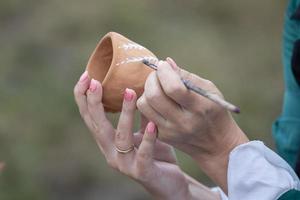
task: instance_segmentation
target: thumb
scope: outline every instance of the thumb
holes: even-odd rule
[[[179,67],[173,59],[169,57],[167,57],[166,60],[167,62],[178,75],[182,78],[186,78],[190,77],[190,72],[187,71]]]
[[[181,71],[180,70],[180,68],[172,58],[168,57],[167,56],[166,61],[167,61],[169,65],[171,65],[172,68],[177,72]]]

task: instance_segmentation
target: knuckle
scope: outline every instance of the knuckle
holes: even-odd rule
[[[141,111],[142,111],[145,104],[146,104],[145,99],[143,94],[137,101],[137,105],[136,103],[138,109]]]
[[[187,134],[193,133],[194,129],[195,128],[191,125],[193,124],[188,124],[190,125],[184,125],[183,128],[184,133]]]
[[[80,115],[84,118],[85,117],[89,114],[88,109],[85,107],[79,106],[79,111]]]
[[[95,95],[94,95],[89,94],[87,100],[88,104],[91,106],[99,106],[97,105],[101,104],[101,98],[99,96]]]
[[[176,96],[181,93],[182,93],[182,88],[177,85],[169,85],[166,87],[166,91],[165,91],[167,95],[172,96]]]
[[[157,91],[156,83],[155,78],[156,80],[156,74],[155,72],[151,72],[151,73],[145,84],[145,90],[144,94],[146,99],[148,100],[152,100],[154,99],[159,95]]]
[[[194,130],[193,119],[191,119],[187,117],[181,117],[180,120],[180,124],[182,124],[182,126],[180,128],[183,133],[188,134],[193,132]]]
[[[145,97],[147,100],[147,101],[151,102],[155,102],[159,97],[160,96],[159,93],[153,90],[149,90],[145,92]]]
[[[162,124],[162,127],[167,130],[174,130],[174,123],[170,122],[172,121],[166,120],[165,123]],[[177,118],[179,123],[177,124],[181,124],[181,121],[179,119],[181,118],[179,117]]]
[[[119,131],[118,130],[115,136],[115,140],[118,142],[123,142],[127,140],[127,138],[125,134],[123,134]]]

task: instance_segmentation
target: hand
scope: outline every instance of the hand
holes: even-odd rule
[[[167,62],[163,61],[159,61],[157,71],[150,74],[146,81],[143,95],[138,99],[137,106],[141,113],[147,118],[157,124],[159,132],[159,138],[164,141],[178,148],[187,153],[194,158],[202,169],[226,192],[227,190],[227,172],[228,156],[231,150],[239,144],[247,142],[247,138],[237,125],[228,111],[215,103],[187,89],[181,81],[181,78],[187,79],[204,89],[222,96],[220,92],[213,83],[181,69],[177,65],[171,58],[167,58]]]
[[[124,100],[120,117],[117,129],[114,129],[110,122],[106,118],[102,103],[102,88],[100,83],[95,80],[90,80],[86,72],[85,72],[76,85],[74,89],[75,99],[79,108],[80,113],[87,126],[92,133],[100,149],[104,155],[108,163],[111,167],[132,178],[143,185],[156,199],[191,199],[189,189],[189,185],[193,184],[176,164],[176,158],[172,147],[160,141],[156,141],[157,135],[156,125],[150,121],[145,129],[146,120],[142,117],[141,130],[134,134],[132,132],[136,102],[136,93],[132,90],[126,89],[124,96]],[[216,196],[210,191],[205,191],[205,195],[215,198]],[[118,152],[117,149],[128,151],[125,153]],[[141,133],[145,130],[145,134]]]

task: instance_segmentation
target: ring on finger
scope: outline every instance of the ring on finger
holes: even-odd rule
[[[125,154],[131,152],[133,149],[134,151],[134,145],[130,146],[129,148],[125,149],[121,149],[116,146],[115,147],[115,148],[118,153]]]

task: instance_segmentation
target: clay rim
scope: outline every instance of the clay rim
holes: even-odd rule
[[[104,74],[104,79],[101,81],[100,81],[102,85],[106,83],[109,79],[113,67],[115,62],[115,48],[114,39],[118,34],[115,32],[110,32],[103,36],[102,38],[96,47],[89,60],[86,68],[87,70],[92,67],[91,64],[92,60],[95,58],[96,54],[98,54],[102,47],[103,43],[107,40],[109,40],[112,51],[112,56],[110,64],[107,71],[106,72],[105,76]],[[93,66],[96,67],[100,67],[98,66]]]

